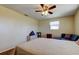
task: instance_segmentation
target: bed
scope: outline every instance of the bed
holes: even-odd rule
[[[18,45],[17,44],[16,50],[16,54],[19,55],[79,55],[79,45],[78,45],[73,41],[60,40],[56,39],[40,38],[37,38],[37,39],[29,41],[30,42],[25,42]]]

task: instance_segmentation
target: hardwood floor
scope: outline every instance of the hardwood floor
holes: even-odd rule
[[[0,53],[0,55],[15,55],[15,50],[17,49],[13,48],[9,50],[4,52]]]

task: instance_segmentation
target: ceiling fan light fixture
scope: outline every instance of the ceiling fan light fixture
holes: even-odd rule
[[[37,12],[41,12],[42,17],[44,15],[53,14],[53,12],[51,10],[57,7],[56,6],[56,5],[51,6],[44,4],[40,4],[40,5],[42,9],[38,10],[35,11]]]
[[[47,11],[43,11],[42,14],[43,15],[48,15],[48,9]]]

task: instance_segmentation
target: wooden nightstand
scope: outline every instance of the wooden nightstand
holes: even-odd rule
[[[47,34],[46,37],[48,38],[52,38],[52,34]]]

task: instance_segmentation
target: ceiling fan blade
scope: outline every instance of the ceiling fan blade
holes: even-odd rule
[[[42,10],[37,10],[34,12],[42,12]]]
[[[40,4],[43,9],[44,5],[45,4]]]
[[[53,14],[53,12],[49,11],[48,12],[49,14]]]
[[[52,6],[48,9],[50,10],[57,7],[56,6],[56,5]]]

